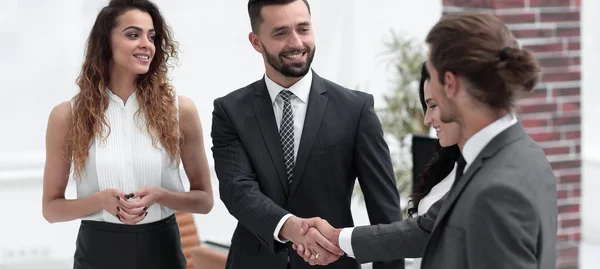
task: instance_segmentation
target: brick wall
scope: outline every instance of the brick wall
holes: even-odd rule
[[[534,52],[543,67],[542,80],[535,91],[527,98],[519,102],[521,119],[529,135],[537,141],[544,149],[557,177],[559,224],[557,252],[558,256],[557,268],[578,268],[579,243],[581,239],[580,227],[581,223],[580,208],[581,182],[581,138],[580,87],[581,83],[580,66],[580,0],[442,0],[444,13],[470,10],[492,12],[506,23],[524,47]]]

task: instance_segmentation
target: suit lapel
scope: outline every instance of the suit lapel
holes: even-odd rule
[[[527,136],[520,122],[517,123],[500,133],[488,143],[472,163],[459,181],[447,194],[444,202],[437,217],[428,242],[426,246],[422,267],[423,269],[428,260],[424,258],[430,253],[429,248],[435,248],[438,240],[437,234],[442,231],[440,227],[443,227],[445,220],[451,211],[454,205],[466,187],[476,174],[480,170],[484,164],[485,160],[494,156],[496,152],[517,140]]]
[[[526,135],[520,122],[518,122],[502,132],[492,139],[484,148],[465,172],[462,177],[453,189],[449,192],[445,202],[441,209],[436,221],[434,228],[443,220],[465,188],[477,172],[482,166],[485,160],[492,157],[498,151],[518,139]]]
[[[313,72],[313,80],[311,86],[308,103],[307,110],[300,142],[295,164],[294,173],[292,177],[292,182],[289,198],[290,200],[298,186],[298,185],[304,171],[309,154],[313,146],[325,109],[327,105],[328,99],[324,93],[326,93],[326,89],[321,78],[317,74]]]
[[[265,143],[270,154],[271,160],[274,165],[278,175],[279,180],[286,194],[289,194],[289,187],[287,181],[284,162],[283,154],[273,108],[272,102],[263,79],[255,84],[254,112]]]
[[[444,221],[457,199],[472,178],[482,165],[481,159],[478,156],[469,167],[462,177],[450,191],[445,196],[445,200],[435,220],[429,239],[426,244],[422,262],[421,268],[426,268],[430,261],[432,255],[438,244],[440,239],[439,234],[442,230]]]
[[[481,158],[477,157],[465,172],[460,180],[456,184],[453,189],[449,192],[439,213],[437,218],[433,229],[435,230],[438,225],[442,219],[446,216],[464,189],[475,174],[482,166],[482,162]]]

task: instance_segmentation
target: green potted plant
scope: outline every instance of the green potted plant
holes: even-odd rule
[[[385,104],[384,108],[378,110],[378,114],[381,120],[388,144],[390,147],[398,191],[403,199],[402,204],[404,212],[406,209],[406,203],[412,189],[412,158],[410,144],[410,139],[413,134],[428,134],[430,128],[423,124],[423,113],[418,94],[418,86],[420,78],[422,63],[426,60],[424,45],[411,39],[408,39],[391,30],[391,38],[386,43],[387,50],[383,54],[383,61],[392,71],[393,88],[383,96]],[[362,197],[362,193],[358,191],[357,193]]]

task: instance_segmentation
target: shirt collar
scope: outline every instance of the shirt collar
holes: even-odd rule
[[[517,116],[511,113],[509,113],[504,116],[483,128],[476,133],[469,139],[465,143],[462,150],[462,154],[467,164],[467,167],[465,167],[465,172],[467,168],[475,159],[484,148],[492,139],[505,130],[516,123],[517,123]]]
[[[113,93],[110,89],[106,88],[105,91],[109,97],[112,101],[117,103],[121,105],[125,105],[131,103],[133,100],[133,102],[137,102],[136,95],[137,90],[132,92],[132,94],[128,97],[126,102],[121,99],[122,98]]]
[[[312,69],[307,74],[297,82],[287,89],[293,93],[298,99],[304,103],[307,103],[311,88],[312,84]],[[271,98],[271,101],[274,102],[279,93],[286,88],[283,87],[273,81],[265,74],[264,78],[267,89]]]

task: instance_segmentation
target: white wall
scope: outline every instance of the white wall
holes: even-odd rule
[[[2,218],[0,230],[0,266],[11,261],[38,259],[68,260],[72,257],[78,222],[47,224],[41,216],[41,188],[44,159],[44,138],[48,115],[53,106],[70,98],[77,90],[74,82],[81,64],[85,41],[98,11],[108,1],[90,0],[32,0],[26,1],[0,0],[0,109],[0,210]],[[172,72],[173,82],[180,94],[188,96],[196,103],[203,124],[206,147],[210,150],[210,125],[213,99],[261,78],[264,69],[261,58],[248,44],[247,35],[250,29],[246,9],[247,0],[187,0],[156,0],[181,45],[179,66]],[[312,0],[313,19],[318,49],[313,66],[320,75],[351,88],[358,87],[376,95],[376,105],[381,106],[381,94],[389,89],[390,72],[382,65],[380,55],[385,49],[383,43],[391,28],[421,41],[441,13],[441,0],[404,1],[390,0]],[[205,216],[195,216],[201,239],[227,243],[236,222],[228,213],[218,198],[217,180],[213,176],[216,204],[212,212]],[[363,208],[357,204],[354,211],[358,224],[368,223]],[[73,186],[69,185],[67,197],[75,198]]]
[[[583,167],[582,176],[582,197],[581,201],[582,229],[582,238],[584,242],[600,245],[600,214],[597,206],[600,204],[600,195],[597,194],[600,189],[600,181],[598,178],[600,175],[600,139],[597,138],[600,131],[600,120],[597,116],[598,114],[597,105],[600,101],[600,76],[597,75],[600,70],[600,31],[598,31],[598,25],[600,25],[600,18],[598,14],[600,11],[600,1],[592,0],[583,0],[581,9],[582,26],[582,93],[581,97],[582,103],[582,163]]]

